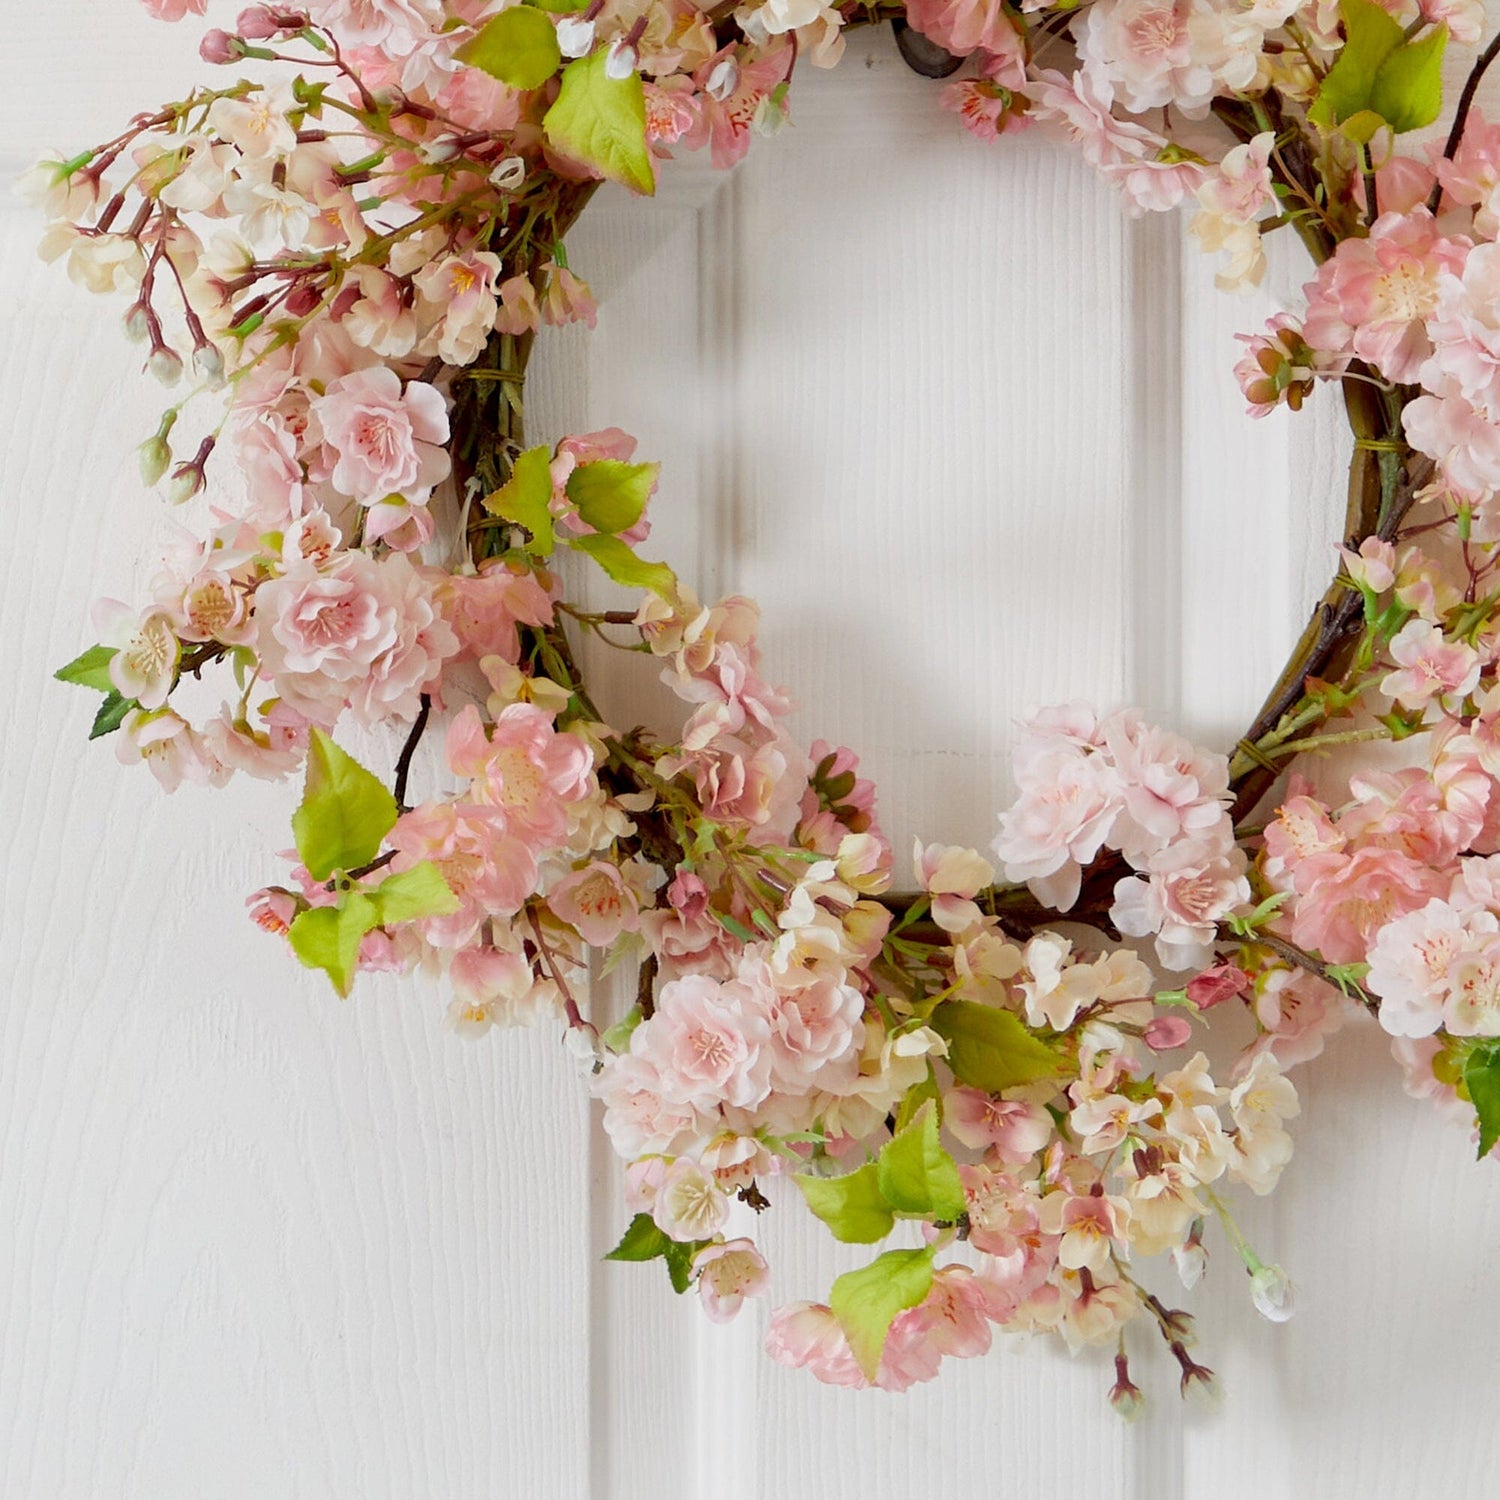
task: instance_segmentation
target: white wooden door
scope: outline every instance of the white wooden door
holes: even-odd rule
[[[91,599],[140,591],[163,510],[138,482],[131,447],[155,422],[155,402],[109,309],[34,261],[32,217],[0,208],[0,489],[9,523],[0,574],[0,813],[0,1494],[4,1500],[555,1497],[559,1500],[877,1500],[914,1494],[1215,1500],[1379,1500],[1488,1494],[1497,1454],[1489,1399],[1500,1371],[1500,1183],[1431,1112],[1407,1100],[1374,1028],[1347,1030],[1304,1073],[1298,1156],[1275,1198],[1245,1217],[1299,1283],[1301,1311],[1285,1328],[1259,1322],[1225,1256],[1191,1304],[1229,1397],[1220,1413],[1184,1413],[1158,1365],[1149,1417],[1128,1429],[1104,1405],[1105,1366],[1037,1343],[959,1364],[905,1396],[830,1390],[761,1356],[764,1308],[718,1329],[642,1270],[601,1262],[624,1220],[614,1164],[557,1038],[505,1032],[471,1044],[443,1030],[441,996],[423,983],[368,981],[342,1006],[280,958],[240,911],[285,838],[291,791],[247,785],[168,798],[85,739],[87,706],[48,675],[83,644]],[[1073,696],[1125,701],[1210,742],[1232,741],[1326,579],[1346,456],[1334,407],[1252,425],[1230,380],[1234,330],[1250,328],[1303,276],[1291,246],[1259,300],[1222,299],[1173,218],[1131,221],[1076,157],[1034,135],[988,148],[966,137],[881,33],[856,35],[835,74],[798,73],[792,130],[762,142],[729,178],[681,161],[651,204],[602,193],[569,244],[603,304],[597,332],[550,335],[538,349],[530,397],[534,437],[619,424],[664,464],[656,544],[705,595],[743,590],[763,603],[768,674],[795,692],[800,734],[850,744],[879,783],[891,834],[986,844],[1005,796],[1012,722],[1028,705]],[[193,30],[152,25],[126,0],[11,1],[0,130],[7,165],[99,136],[127,111],[179,91],[196,70]],[[790,1210],[762,1228],[779,1299],[821,1295],[844,1259]],[[646,673],[607,681],[605,709],[647,719],[664,705]]]

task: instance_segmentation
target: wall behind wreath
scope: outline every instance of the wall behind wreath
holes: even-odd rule
[[[1300,1314],[1279,1330],[1256,1319],[1227,1257],[1192,1301],[1230,1398],[1220,1414],[1183,1414],[1157,1366],[1151,1419],[1128,1430],[1104,1406],[1104,1366],[1036,1346],[961,1365],[905,1397],[832,1392],[759,1356],[764,1308],[712,1329],[653,1272],[600,1263],[623,1223],[614,1174],[573,1067],[553,1036],[510,1033],[467,1044],[445,1031],[436,988],[374,979],[341,1005],[244,920],[242,898],[270,876],[294,793],[250,784],[168,798],[84,738],[91,706],[48,674],[86,643],[91,599],[142,593],[169,515],[139,484],[132,452],[160,404],[107,307],[34,261],[35,219],[0,205],[0,490],[12,528],[0,564],[0,813],[0,1495],[9,1500],[556,1497],[560,1500],[875,1500],[922,1492],[1208,1500],[1380,1500],[1486,1494],[1497,1454],[1490,1395],[1500,1371],[1500,1176],[1472,1166],[1465,1139],[1407,1100],[1374,1028],[1348,1030],[1306,1072],[1298,1154],[1273,1205],[1253,1205],[1247,1223],[1298,1280]],[[798,77],[795,129],[765,143],[726,181],[684,162],[652,205],[603,194],[569,247],[605,304],[595,336],[553,336],[540,350],[531,406],[536,437],[617,423],[666,463],[656,537],[702,592],[749,591],[765,604],[770,675],[794,689],[803,733],[851,743],[879,781],[893,833],[985,843],[1006,790],[1006,746],[1025,707],[1074,694],[1135,703],[1192,733],[1227,744],[1272,675],[1327,571],[1343,479],[1337,410],[1247,422],[1229,376],[1233,330],[1255,326],[1272,299],[1222,299],[1173,219],[1131,222],[1075,158],[1035,138],[988,149],[964,137],[882,35],[856,36],[838,73]],[[150,24],[130,0],[49,0],[8,18],[0,165],[8,175],[43,149],[86,143],[194,76],[193,30]],[[783,1298],[814,1295],[842,1264],[792,1210],[763,1231]],[[608,681],[606,706],[648,717],[660,704],[644,678]],[[1290,294],[1303,273],[1288,245],[1271,290]]]

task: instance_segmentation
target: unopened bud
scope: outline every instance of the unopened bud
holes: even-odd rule
[[[317,289],[307,284],[302,284],[293,289],[284,302],[285,309],[292,317],[299,318],[305,317],[315,311],[321,299]]]
[[[738,87],[740,74],[738,65],[732,57],[725,57],[712,69],[703,90],[714,100],[721,102],[730,97]]]
[[[606,76],[615,81],[619,81],[630,78],[638,69],[639,57],[635,47],[627,42],[617,41],[610,48],[606,58],[604,70]]]
[[[251,40],[268,40],[277,36],[282,29],[268,7],[264,5],[252,5],[242,11],[236,21],[236,30],[240,37]]]
[[[139,446],[138,453],[142,481],[148,486],[155,486],[162,478],[171,464],[173,455],[170,446],[162,436],[156,435]]]
[[[1261,1265],[1251,1273],[1252,1299],[1257,1311],[1270,1321],[1280,1323],[1289,1320],[1295,1310],[1295,1296],[1292,1284],[1281,1266]]]
[[[213,65],[226,65],[240,60],[246,53],[247,49],[241,40],[222,29],[216,28],[208,31],[202,38],[199,49],[201,60]]]
[[[169,387],[174,385],[180,380],[184,368],[182,359],[176,352],[162,344],[152,351],[147,363],[147,368],[154,377],[164,385]]]
[[[217,347],[207,342],[195,348],[193,356],[194,371],[200,379],[211,385],[216,386],[222,382],[225,368],[223,356]]]
[[[172,505],[181,505],[192,499],[203,488],[204,478],[203,471],[194,464],[182,464],[173,470],[166,490],[167,498]]]
[[[576,58],[587,55],[593,48],[595,37],[595,24],[593,20],[570,15],[559,22],[556,29],[558,47],[563,57]]]
[[[133,343],[144,343],[150,335],[150,314],[148,309],[142,302],[136,302],[126,311],[123,321],[124,330],[127,338]]]
[[[1127,1422],[1134,1422],[1144,1410],[1145,1400],[1143,1393],[1130,1379],[1126,1355],[1122,1352],[1115,1357],[1116,1381],[1108,1393],[1108,1399],[1115,1412]]]

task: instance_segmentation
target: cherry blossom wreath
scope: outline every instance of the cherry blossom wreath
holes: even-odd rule
[[[1214,1221],[1269,1319],[1291,1313],[1288,1278],[1256,1254],[1230,1213],[1231,1188],[1269,1194],[1290,1156],[1298,1096],[1285,1074],[1358,1010],[1390,1032],[1410,1090],[1453,1112],[1492,1155],[1500,1126],[1500,133],[1472,106],[1500,38],[1474,62],[1445,134],[1397,145],[1440,119],[1446,45],[1479,43],[1480,0],[1023,0],[912,0],[907,4],[769,0],[311,0],[250,7],[201,42],[208,63],[270,65],[138,116],[112,141],[32,169],[26,184],[51,217],[42,250],[90,290],[130,295],[124,326],[161,382],[189,390],[140,450],[146,478],[184,505],[222,462],[244,494],[203,496],[198,531],[175,533],[142,609],[102,602],[96,643],[56,675],[104,694],[92,729],[171,788],[306,772],[289,875],[251,898],[253,920],[346,995],[360,970],[442,971],[460,1032],[526,1023],[556,1026],[583,1058],[627,1182],[619,1260],[656,1260],[719,1321],[768,1288],[768,1267],[750,1237],[725,1238],[732,1205],[802,1204],[840,1242],[901,1244],[770,1317],[767,1351],[829,1383],[900,1390],[990,1346],[993,1325],[1114,1349],[1113,1406],[1137,1412],[1126,1328],[1158,1332],[1190,1393],[1215,1387],[1191,1351],[1192,1318],[1140,1284],[1139,1262],[1169,1253],[1186,1288],[1203,1274]],[[1260,280],[1263,234],[1289,226],[1313,257],[1305,309],[1248,336],[1236,372],[1254,415],[1301,406],[1319,380],[1338,385],[1355,437],[1340,570],[1261,711],[1227,759],[1121,709],[1048,708],[1026,723],[993,852],[916,844],[917,891],[898,895],[872,789],[850,750],[789,739],[787,698],[759,675],[756,606],[740,596],[705,605],[644,547],[657,472],[615,428],[528,448],[522,435],[523,379],[537,328],[596,317],[562,241],[602,178],[648,195],[673,151],[706,147],[722,169],[784,121],[794,67],[836,63],[847,28],[890,21],[918,70],[947,77],[941,101],[985,140],[1029,128],[1063,133],[1142,213],[1197,202],[1190,228],[1235,287]],[[689,711],[675,741],[608,724],[592,700],[572,643],[581,632],[653,658]],[[1250,1018],[1255,1036],[1219,1081],[1192,1039],[1217,1006]],[[641,597],[634,611],[589,612],[566,595],[576,555]],[[349,726],[401,726],[389,788],[332,738]],[[446,790],[410,793],[412,757],[436,709],[446,714]],[[639,966],[639,983],[611,1015],[591,967]],[[190,723],[173,694],[222,683],[215,711]],[[143,0],[166,21],[205,12],[206,0]],[[1313,790],[1303,758],[1351,745]],[[1060,913],[1098,939],[1086,946],[1050,930]],[[1154,939],[1155,972],[1124,939]]]

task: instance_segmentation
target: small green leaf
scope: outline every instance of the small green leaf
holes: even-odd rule
[[[673,1289],[680,1295],[687,1291],[691,1283],[692,1267],[697,1254],[708,1242],[684,1242],[674,1241],[669,1238],[664,1253]]]
[[[601,46],[588,56],[573,61],[563,70],[560,94],[543,119],[543,130],[547,141],[565,155],[642,194],[651,195],[655,189],[654,163],[645,139],[645,105],[643,85],[638,73],[616,81],[605,72],[609,49]]]
[[[516,460],[510,477],[502,487],[487,497],[483,503],[489,512],[526,529],[532,539],[526,550],[544,558],[551,554],[555,544],[553,520],[550,509],[552,490],[549,450],[543,445],[525,451]]]
[[[379,925],[387,927],[428,917],[451,914],[459,910],[461,903],[435,865],[429,861],[422,861],[406,871],[391,875],[372,891],[366,893],[375,905]]]
[[[667,1246],[672,1243],[667,1235],[659,1228],[648,1214],[639,1213],[634,1218],[615,1248],[606,1254],[605,1260],[635,1262],[651,1260],[665,1254]]]
[[[604,1032],[600,1039],[603,1046],[613,1053],[623,1053],[628,1049],[631,1037],[644,1018],[639,1005],[634,1005],[628,1013]]]
[[[392,793],[320,729],[312,729],[304,797],[291,822],[299,855],[314,880],[325,880],[336,870],[357,869],[375,859],[383,839],[397,821],[398,809]]]
[[[566,491],[583,521],[597,532],[615,534],[627,530],[640,520],[659,473],[660,464],[630,464],[612,460],[602,460],[579,465],[567,479]]]
[[[1031,1033],[1013,1013],[979,1003],[954,999],[944,1002],[935,1009],[929,1023],[948,1044],[948,1064],[959,1082],[991,1093],[1057,1075],[1062,1062],[1053,1050]]]
[[[533,5],[538,9],[553,14],[572,14],[584,9],[590,0],[525,0],[525,3]]]
[[[1390,14],[1372,0],[1339,0],[1346,40],[1308,113],[1309,119],[1326,128],[1341,124],[1369,107],[1380,65],[1404,42],[1403,29]]]
[[[902,1098],[897,1108],[894,1130],[898,1133],[906,1129],[929,1100],[935,1103],[940,1112],[941,1092],[934,1069],[929,1062],[925,1078],[912,1086]]]
[[[482,70],[512,87],[523,91],[538,88],[557,72],[561,59],[554,26],[541,11],[522,6],[515,6],[496,15],[455,54],[459,61]]]
[[[1442,109],[1442,66],[1448,35],[1447,25],[1441,24],[1421,39],[1396,48],[1379,67],[1369,102],[1369,108],[1385,119],[1398,134],[1423,128],[1437,119]]]
[[[135,700],[123,698],[117,691],[110,690],[98,709],[89,734],[90,741],[105,736],[119,729],[125,717],[139,705]]]
[[[894,1226],[894,1217],[880,1190],[877,1163],[869,1162],[855,1171],[838,1177],[825,1178],[799,1173],[793,1178],[815,1216],[824,1222],[838,1240],[847,1243],[869,1244],[884,1238]]]
[[[878,1182],[880,1195],[896,1212],[952,1221],[965,1211],[967,1201],[955,1162],[940,1143],[936,1104],[923,1105],[910,1125],[884,1146],[878,1155]]]
[[[340,997],[347,997],[352,986],[361,940],[377,923],[374,903],[359,892],[350,894],[342,907],[320,907],[304,910],[292,922],[288,935],[292,949],[305,966],[326,972]]]
[[[54,673],[55,679],[62,682],[84,686],[108,694],[114,691],[112,680],[109,674],[109,664],[117,653],[114,649],[95,644],[71,662]]]
[[[646,561],[638,557],[630,547],[616,537],[604,534],[590,534],[571,539],[569,545],[574,549],[589,555],[611,579],[627,587],[647,589],[670,601],[676,597],[677,581],[672,569],[665,564]]]
[[[1480,1045],[1468,1054],[1464,1064],[1463,1081],[1476,1112],[1479,1129],[1478,1159],[1484,1159],[1500,1137],[1500,1044]]]
[[[867,1267],[842,1275],[834,1282],[829,1303],[867,1380],[874,1381],[879,1369],[881,1354],[890,1325],[898,1314],[923,1302],[932,1288],[935,1245],[919,1249],[886,1252]]]

